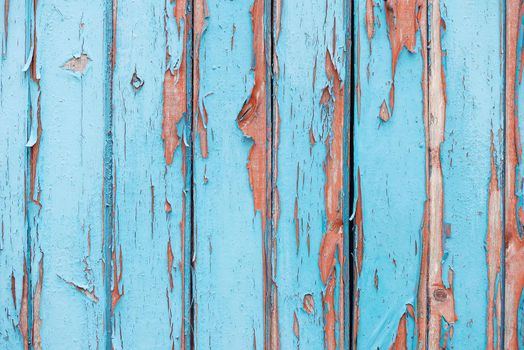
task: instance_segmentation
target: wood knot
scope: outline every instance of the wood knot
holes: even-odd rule
[[[446,301],[448,292],[444,289],[440,288],[434,291],[433,294],[434,299],[440,302],[442,302]]]
[[[313,296],[310,294],[305,294],[303,300],[303,305],[304,311],[305,311],[309,314],[310,314],[314,313],[315,309],[314,300]]]
[[[136,91],[140,90],[144,84],[144,81],[138,76],[136,71],[135,71],[132,76],[130,83],[134,89]]]

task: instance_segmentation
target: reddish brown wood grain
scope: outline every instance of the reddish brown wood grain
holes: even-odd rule
[[[506,151],[505,164],[505,281],[505,304],[504,317],[505,349],[515,349],[519,348],[518,321],[518,313],[524,282],[524,270],[521,265],[524,258],[524,246],[518,230],[522,225],[522,209],[518,206],[517,183],[519,179],[517,169],[520,163],[521,155],[521,139],[519,131],[519,118],[517,104],[518,98],[517,87],[520,83],[518,76],[517,67],[522,64],[519,57],[519,37],[522,14],[522,4],[518,1],[508,0],[506,5],[506,91],[505,106],[506,110],[505,147]]]

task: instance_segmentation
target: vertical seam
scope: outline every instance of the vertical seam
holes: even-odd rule
[[[104,107],[104,129],[103,180],[104,217],[103,221],[104,249],[103,253],[104,265],[104,280],[105,304],[104,321],[106,337],[105,340],[105,346],[106,350],[112,350],[112,313],[111,284],[119,281],[112,281],[112,267],[111,253],[113,242],[113,164],[113,141],[112,136],[113,114],[113,86],[114,58],[113,45],[115,40],[113,26],[116,24],[113,22],[114,10],[114,0],[108,0],[105,2],[104,49]]]
[[[273,264],[277,258],[273,256],[276,251],[275,247],[276,243],[275,206],[275,198],[274,193],[276,189],[275,166],[276,159],[274,150],[277,145],[275,143],[275,135],[276,131],[275,124],[275,105],[274,86],[275,82],[274,75],[275,40],[274,33],[275,19],[274,8],[276,0],[265,0],[264,20],[266,29],[265,34],[265,42],[270,46],[266,50],[266,55],[269,54],[269,59],[266,59],[266,75],[269,82],[266,87],[266,93],[269,97],[266,96],[266,110],[269,110],[269,117],[266,121],[266,126],[269,121],[269,139],[267,145],[269,145],[269,181],[266,181],[270,187],[269,196],[269,213],[270,217],[266,228],[265,241],[264,243],[266,252],[266,268],[265,278],[266,288],[264,316],[265,327],[266,331],[264,345],[264,349],[270,349],[272,344],[273,337],[278,337],[278,334],[272,334],[273,329],[272,326],[273,318],[272,308],[276,306],[272,304],[274,291],[273,284],[273,273],[277,268]]]
[[[500,0],[500,22],[501,34],[500,38],[501,60],[502,82],[501,107],[502,127],[504,131],[502,134],[502,162],[503,166],[501,167],[502,175],[501,177],[502,181],[502,193],[503,197],[502,204],[502,245],[500,255],[501,263],[500,280],[499,278],[501,307],[501,318],[498,322],[497,327],[500,331],[500,339],[496,339],[500,349],[505,348],[505,334],[504,330],[505,322],[505,293],[506,271],[505,267],[506,257],[506,200],[506,185],[505,181],[506,177],[506,156],[507,152],[506,133],[507,118],[506,103],[507,98],[506,75],[506,0]]]
[[[425,72],[425,93],[427,97],[424,107],[425,111],[423,117],[427,119],[428,125],[430,118],[429,114],[430,96],[429,88],[430,90],[430,55],[432,42],[431,41],[431,16],[432,6],[430,9],[430,2],[433,0],[425,0],[426,10],[426,57],[423,69]],[[429,277],[430,261],[431,247],[428,247],[428,253],[426,257],[426,261],[424,262],[421,254],[421,264],[426,263],[428,274],[425,276],[426,280],[424,284],[426,297],[424,301],[425,305],[417,306],[426,308],[425,332],[424,339],[425,339],[424,348],[428,348],[429,323],[431,312],[429,300]],[[429,125],[426,128],[425,133],[427,133],[425,151],[426,162],[430,162],[428,148],[428,143],[431,144],[430,138],[431,134],[429,131]],[[429,174],[426,174],[425,184],[426,188],[426,201],[430,200],[427,198],[428,192],[427,188],[429,179]],[[429,216],[428,222],[424,223],[429,226],[432,218]],[[425,171],[430,171],[431,164],[430,163]],[[423,245],[424,237],[421,237],[422,241]],[[429,245],[429,236],[427,244]],[[424,212],[428,209],[424,208]]]
[[[33,308],[32,287],[32,270],[31,266],[32,256],[31,245],[32,247],[30,215],[31,211],[28,205],[32,202],[28,195],[29,187],[27,182],[30,181],[30,156],[31,148],[26,147],[25,158],[26,167],[25,172],[26,180],[25,199],[24,209],[26,232],[26,250],[24,254],[24,262],[26,266],[24,273],[27,277],[27,340],[26,338],[28,350],[31,348],[32,328],[32,312]],[[36,25],[33,8],[34,4],[32,0],[25,0],[26,22],[25,46],[26,62],[31,59],[31,48],[33,44],[33,25]],[[32,115],[31,88],[31,82],[29,70],[24,74],[27,82],[28,102],[28,109],[27,113],[28,119],[26,125],[27,138],[28,140],[31,130]]]
[[[349,258],[345,264],[347,282],[344,284],[348,286],[345,292],[348,301],[347,305],[349,330],[345,341],[349,349],[353,349],[355,345],[353,343],[355,322],[359,322],[355,318],[354,311],[354,304],[356,296],[356,289],[357,285],[356,280],[355,261],[356,257],[354,253],[355,249],[355,234],[354,219],[351,215],[354,209],[355,197],[354,163],[355,155],[354,141],[355,99],[356,90],[353,64],[358,61],[356,58],[354,27],[355,27],[355,14],[352,0],[344,0],[344,9],[348,9],[345,15],[345,27],[346,43],[349,54],[346,54],[345,66],[346,74],[346,87],[350,87],[345,89],[345,106],[349,98],[349,113],[345,113],[348,121],[348,132],[344,133],[348,138],[345,149],[348,151],[348,157],[344,157],[345,161],[349,156],[348,173],[347,178],[344,182],[347,186],[348,195],[347,206],[347,210],[344,216],[349,219],[344,223],[348,225],[344,231],[347,251],[346,253]]]
[[[186,83],[188,90],[185,94],[188,96],[186,122],[186,126],[189,125],[189,136],[188,145],[189,151],[186,158],[181,161],[186,162],[186,167],[190,173],[186,180],[185,186],[189,185],[189,199],[185,201],[189,208],[189,237],[186,241],[185,254],[186,256],[184,269],[186,270],[185,276],[187,276],[189,285],[182,293],[187,293],[187,300],[188,306],[184,306],[185,311],[183,317],[188,319],[186,323],[189,341],[186,345],[186,349],[195,349],[195,337],[194,326],[196,311],[195,313],[194,293],[193,289],[195,276],[193,267],[193,259],[195,252],[195,241],[196,237],[195,222],[194,199],[194,169],[195,149],[194,144],[195,134],[194,136],[196,119],[194,121],[194,81],[195,63],[193,59],[194,53],[195,34],[193,29],[195,13],[194,9],[196,0],[192,0],[188,3],[189,8],[191,21],[187,27],[188,32],[188,38],[191,38],[191,42],[186,44],[187,48],[186,61],[191,63],[186,66],[187,71],[186,73],[190,78]],[[185,234],[187,233],[187,228]]]

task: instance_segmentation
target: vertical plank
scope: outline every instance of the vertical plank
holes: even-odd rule
[[[104,122],[103,105],[104,80],[103,28],[100,24],[104,14],[102,2],[64,1],[36,1],[28,1],[27,9],[31,52],[27,73],[30,80],[31,129],[29,137],[28,214],[31,250],[31,341],[33,349],[52,348],[97,348],[105,346],[104,318],[106,301],[103,280],[103,226],[102,211]]]
[[[445,79],[445,129],[441,152],[444,195],[444,233],[447,237],[443,246],[443,277],[447,285],[453,285],[455,307],[458,318],[454,325],[447,342],[443,338],[440,343],[450,348],[501,349],[501,264],[503,231],[502,226],[503,135],[503,63],[501,34],[502,24],[502,2],[496,1],[485,2],[469,1],[457,2],[446,0],[440,0],[442,26],[435,17],[431,29],[431,33],[441,33],[442,39],[441,47],[442,53],[443,72]],[[448,268],[453,271],[453,281],[446,278]],[[435,100],[431,95],[428,103],[433,104]],[[431,42],[432,51],[439,47]],[[438,3],[432,2],[435,10]],[[430,70],[434,69],[431,61]]]
[[[268,52],[266,7],[270,4],[262,0],[235,2],[208,0],[207,26],[195,53],[199,60],[195,66],[195,73],[199,78],[195,83],[195,91],[199,91],[195,104],[195,111],[203,112],[196,117],[204,121],[208,137],[208,153],[202,147],[195,149],[194,164],[194,286],[195,318],[194,322],[195,348],[260,348],[268,341],[267,324],[266,284],[268,269],[266,233],[269,226],[270,204],[268,197],[269,161],[267,149],[269,140],[268,127],[270,119],[268,110],[267,83]]]
[[[522,298],[522,293],[524,286],[524,270],[521,265],[524,258],[524,243],[522,237],[522,228],[524,223],[522,184],[524,173],[521,163],[522,151],[521,147],[522,131],[521,111],[523,91],[522,78],[522,40],[523,34],[522,12],[523,6],[520,1],[506,0],[505,5],[505,102],[505,200],[505,268],[504,295],[504,349],[518,349],[523,347],[523,328],[522,324],[524,304]]]
[[[23,68],[26,55],[26,7],[25,1],[10,1],[0,8],[3,24],[0,29],[2,46],[0,58],[0,134],[0,198],[0,301],[1,308],[0,325],[0,340],[2,347],[14,349],[28,349],[28,297],[27,236],[25,210],[25,186],[27,119],[28,111],[28,83]]]
[[[9,348],[116,348],[323,348],[347,348],[347,302],[354,302],[353,348],[519,348],[522,344],[522,238],[519,98],[521,65],[522,3],[506,0],[506,24],[502,18],[502,3],[440,0],[379,1],[360,0],[355,3],[355,169],[355,300],[344,299],[346,255],[344,247],[347,200],[345,181],[348,148],[345,49],[347,3],[254,0],[252,4],[213,0],[173,1],[152,4],[114,0],[111,106],[114,116],[114,184],[103,183],[104,166],[113,162],[104,151],[104,83],[103,34],[104,3],[50,2],[4,0],[0,70],[0,146],[0,167],[6,179],[0,184],[0,268],[1,338]],[[505,283],[502,287],[502,192],[505,197]],[[502,29],[505,24],[507,54],[504,83]],[[106,188],[114,188],[114,201],[104,202]],[[106,343],[108,314],[113,339]],[[194,295],[194,316],[190,310],[190,286]],[[505,86],[505,123],[501,95]],[[502,317],[505,325],[502,345]]]
[[[426,16],[425,2],[360,0],[355,2],[355,92],[354,145],[355,149],[354,172],[354,190],[357,200],[355,208],[355,273],[353,345],[355,349],[386,349],[404,344],[409,348],[413,348],[418,336],[420,343],[425,344],[425,314],[416,316],[420,321],[418,329],[414,330],[415,312],[423,313],[426,307],[425,287],[419,292],[419,276],[427,272],[427,261],[422,256],[426,243],[421,242],[426,230],[421,230],[424,218],[426,195],[426,171],[425,120],[427,100],[426,56],[427,44],[425,20]]]
[[[364,257],[357,264],[358,280],[356,294],[356,341],[359,347],[415,346],[426,348],[471,346],[494,348],[500,346],[501,298],[500,285],[502,229],[500,177],[501,171],[501,103],[502,88],[500,26],[500,4],[462,3],[458,6],[447,1],[430,0],[427,16],[429,38],[425,38],[426,26],[426,12],[424,3],[389,3],[383,9],[373,1],[361,2],[358,13],[357,84],[356,106],[358,116],[356,124],[357,166],[356,257]],[[404,47],[413,53],[422,53],[421,94],[414,88],[400,87],[403,81],[413,84],[413,68],[401,53]],[[390,49],[379,44],[389,39],[392,58],[391,75],[394,83],[381,81],[383,61],[374,60],[374,56]],[[389,85],[390,101],[376,102],[370,112],[370,101]],[[375,24],[385,22],[381,15],[385,11],[388,38]],[[399,118],[409,120],[413,120],[394,134],[392,129],[402,122]],[[413,98],[407,110],[399,110],[408,97]],[[421,210],[422,227],[419,232],[415,222]],[[379,314],[385,307],[381,302],[388,302],[390,313]],[[416,35],[416,28],[421,28],[420,40]],[[375,145],[372,149],[363,147],[371,142]],[[380,145],[387,139],[394,144]],[[361,75],[366,64],[367,76]],[[479,17],[485,22],[479,26]],[[426,64],[426,46],[429,50]],[[401,35],[402,28],[408,35]],[[420,192],[420,184],[426,189]]]
[[[344,270],[349,258],[344,251],[344,222],[348,219],[342,215],[350,201],[344,185],[344,173],[347,169],[347,119],[344,83],[347,79],[345,71],[346,39],[345,15],[349,10],[344,1],[318,1],[306,2],[289,0],[276,3],[275,29],[274,33],[276,42],[275,53],[274,91],[276,114],[275,127],[280,134],[273,157],[277,159],[278,173],[276,180],[280,199],[276,236],[276,276],[275,283],[278,288],[280,345],[284,349],[301,348],[322,349],[345,349],[346,322],[344,288]]]
[[[190,147],[191,85],[191,59],[188,51],[191,47],[191,1],[163,1],[152,3],[121,0],[116,6],[114,19],[115,33],[115,60],[113,89],[115,197],[114,212],[115,219],[112,252],[112,343],[114,349],[134,348],[139,349],[189,349],[189,312],[190,212],[191,197],[190,192],[191,166],[189,162]]]

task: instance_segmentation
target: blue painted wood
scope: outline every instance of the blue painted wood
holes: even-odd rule
[[[344,307],[350,303],[344,297],[343,271],[349,267],[349,258],[343,246],[343,232],[336,232],[334,236],[341,238],[334,241],[329,232],[334,224],[327,206],[327,199],[331,197],[338,198],[338,211],[341,219],[343,209],[350,205],[349,196],[340,183],[333,188],[327,184],[343,175],[342,169],[349,166],[348,159],[343,156],[348,144],[343,132],[349,121],[349,107],[346,116],[342,115],[343,124],[337,124],[336,106],[345,95],[342,89],[347,78],[345,73],[346,33],[344,18],[345,10],[343,1],[314,1],[310,2],[292,1],[282,1],[281,20],[276,19],[277,42],[275,52],[278,70],[274,76],[275,107],[279,115],[279,139],[274,152],[278,165],[276,183],[279,194],[278,229],[276,235],[276,276],[275,283],[278,287],[280,345],[282,349],[302,348],[321,349],[344,349],[349,347],[344,338],[350,335],[345,323],[349,317]],[[330,249],[335,254],[334,271],[324,278],[320,270],[327,264]],[[339,77],[333,77],[329,67],[332,60]],[[333,323],[329,321],[330,317],[337,318]]]
[[[388,35],[385,3],[381,1],[369,1],[374,6],[366,6],[368,1],[362,0],[355,2],[355,83],[354,150],[356,214],[355,219],[355,272],[358,277],[355,294],[354,325],[354,349],[387,349],[394,343],[399,323],[405,313],[407,304],[416,307],[421,254],[421,226],[423,221],[425,194],[425,158],[423,75],[423,62],[420,32],[417,32],[414,54],[402,49],[396,68],[394,106],[390,119],[386,122],[379,117],[382,104],[391,114],[390,91],[392,83],[392,48]],[[408,348],[416,347],[416,341],[409,338]],[[368,22],[373,36],[368,38]],[[409,335],[413,334],[411,318]]]
[[[444,220],[450,227],[450,236],[445,242],[444,270],[451,267],[454,272],[453,288],[458,319],[454,326],[453,336],[448,343],[448,348],[500,348],[500,315],[496,310],[501,308],[501,278],[500,262],[503,234],[501,223],[501,193],[503,174],[503,65],[501,28],[502,20],[499,2],[464,2],[459,5],[452,1],[442,0],[441,7],[445,28],[442,32],[442,49],[444,53],[444,69],[446,80],[446,139],[442,147],[443,176],[445,193],[444,210]],[[487,329],[490,320],[494,326],[492,332]],[[490,180],[496,182],[496,188],[491,188]]]
[[[522,348],[524,346],[523,339],[524,330],[522,326],[523,312],[524,305],[522,295],[524,284],[524,272],[522,265],[524,246],[522,239],[522,225],[524,221],[522,214],[523,197],[521,185],[524,173],[522,165],[522,151],[521,147],[522,131],[522,124],[521,111],[523,91],[522,78],[522,48],[521,44],[523,24],[522,19],[522,2],[507,0],[504,4],[504,47],[505,91],[504,152],[504,242],[505,247],[504,256],[504,284],[503,289],[504,299],[503,320],[504,349]]]
[[[229,348],[242,349],[255,348],[262,349],[264,341],[264,292],[263,251],[264,247],[262,226],[263,214],[255,209],[248,171],[246,167],[253,141],[244,135],[236,121],[245,100],[249,98],[254,84],[254,75],[251,69],[255,67],[253,45],[253,30],[250,15],[251,1],[235,2],[208,0],[207,27],[201,40],[199,69],[200,77],[200,92],[198,102],[194,106],[207,111],[208,157],[204,158],[199,147],[195,148],[194,169],[194,277],[193,292],[195,307],[194,334],[196,348]],[[260,147],[267,147],[262,143]]]
[[[359,1],[357,65],[357,87],[356,104],[359,111],[355,126],[356,152],[355,190],[358,194],[356,225],[357,256],[363,249],[363,259],[356,292],[358,313],[355,322],[358,348],[399,346],[413,348],[440,346],[446,348],[500,348],[500,338],[502,217],[501,213],[502,139],[502,107],[503,85],[500,26],[501,22],[500,3],[481,4],[470,2],[455,4],[445,1],[429,1],[426,27],[424,10],[419,8],[417,24],[422,32],[412,53],[401,49],[395,77],[394,111],[391,116],[391,100],[381,102],[391,85],[391,53],[395,51],[394,27],[378,27],[375,23],[387,23],[386,12],[400,9],[373,2]],[[396,13],[398,27],[413,19],[414,8]],[[428,28],[428,56],[424,55],[426,44],[425,30]],[[440,208],[440,193],[443,200]]]
[[[0,125],[0,175],[2,179],[0,183],[0,300],[1,309],[0,324],[0,339],[3,348],[22,349],[28,333],[27,320],[27,294],[28,290],[27,261],[27,236],[25,210],[25,184],[26,154],[28,103],[28,85],[23,68],[26,56],[25,35],[25,1],[10,1],[8,9],[2,6],[0,18],[3,18],[3,24],[0,29],[2,46],[0,58]]]
[[[32,298],[30,303],[31,347],[35,349],[49,348],[58,349],[103,347],[105,343],[104,320],[106,297],[104,292],[103,253],[103,162],[104,119],[103,108],[104,82],[102,78],[104,66],[103,45],[103,27],[99,25],[104,13],[101,2],[62,1],[42,2],[28,2],[27,21],[28,44],[33,55],[28,57],[27,78],[30,82],[29,99],[31,113],[30,118],[28,187],[28,218],[31,264],[31,290]]]
[[[190,192],[191,166],[189,162],[190,149],[190,111],[177,96],[183,97],[186,93],[186,85],[175,86],[170,82],[177,79],[184,80],[187,73],[183,62],[189,55],[184,49],[186,35],[190,37],[190,28],[183,2],[175,4],[169,1],[153,3],[120,1],[115,13],[116,41],[113,89],[114,171],[115,180],[114,215],[115,219],[112,252],[112,293],[113,297],[112,342],[114,349],[132,348],[137,349],[185,349],[190,347],[189,305],[190,213]],[[163,140],[163,131],[175,127],[179,143],[172,153],[164,154],[164,148],[170,141],[169,137]],[[178,121],[166,120],[166,108],[174,106],[182,119]],[[176,10],[181,11],[182,18],[176,16]],[[170,156],[173,163],[168,164]]]
[[[296,1],[264,0],[237,1],[203,0],[125,1],[5,0],[0,6],[0,175],[0,349],[209,349],[349,349],[519,348],[522,344],[522,283],[520,223],[521,187],[519,120],[521,12],[519,1],[379,0]]]

